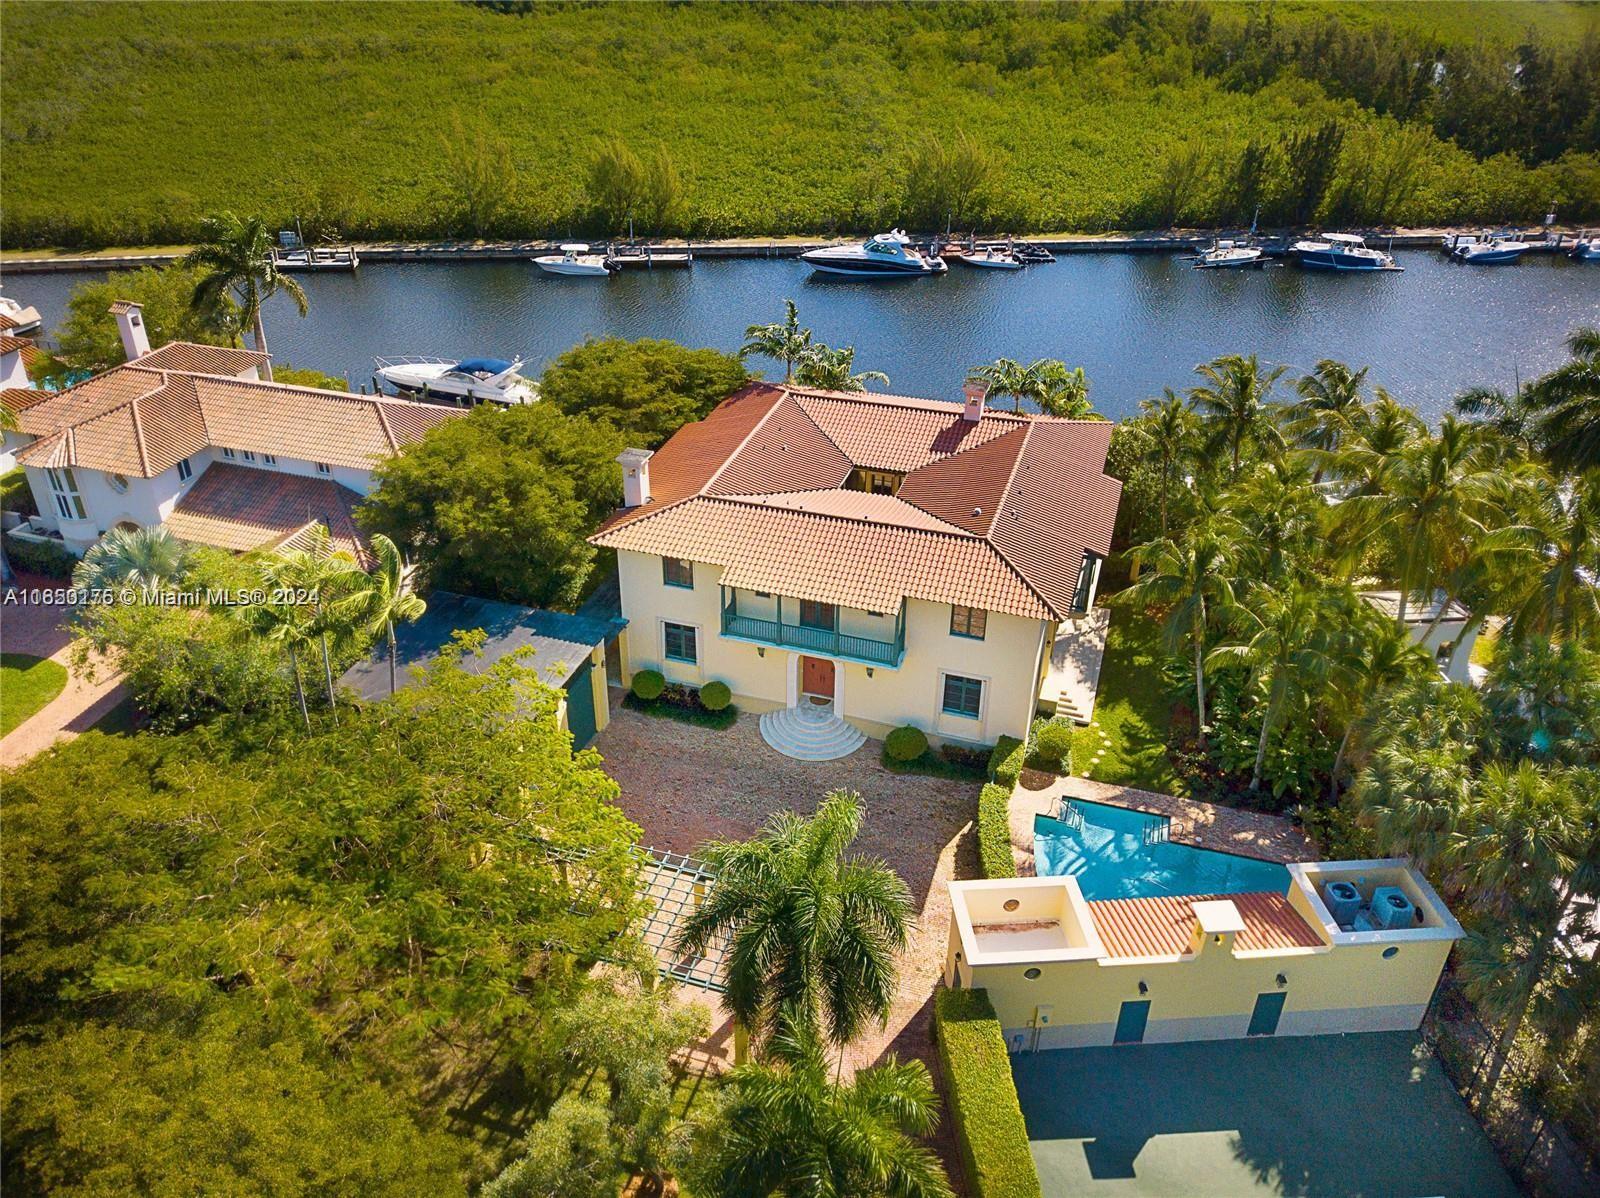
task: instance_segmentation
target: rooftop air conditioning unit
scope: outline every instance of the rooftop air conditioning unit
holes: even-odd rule
[[[1323,890],[1324,901],[1336,924],[1342,928],[1348,928],[1362,905],[1362,897],[1355,885],[1346,881],[1334,881],[1327,884]]]
[[[1371,904],[1372,917],[1379,926],[1387,930],[1407,928],[1415,924],[1417,917],[1416,908],[1404,891],[1397,887],[1376,887]]]

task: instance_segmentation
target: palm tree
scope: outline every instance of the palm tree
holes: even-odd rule
[[[1366,603],[1358,603],[1341,645],[1335,677],[1345,725],[1331,770],[1329,802],[1337,801],[1340,772],[1358,729],[1366,729],[1366,718],[1377,696],[1408,680],[1418,680],[1430,677],[1435,666],[1429,654],[1411,634],[1382,618]]]
[[[282,601],[283,587],[289,579],[288,562],[276,555],[259,562],[258,567],[262,589],[277,600],[232,607],[231,612],[255,634],[268,642],[282,647],[289,663],[298,705],[307,730],[312,729],[300,663],[301,654],[314,639],[308,608],[303,605]]]
[[[1579,327],[1566,339],[1571,360],[1529,385],[1526,401],[1539,414],[1535,431],[1553,468],[1563,471],[1580,472],[1600,467],[1600,327]]]
[[[1600,590],[1594,582],[1600,575],[1600,471],[1591,471],[1561,483],[1539,469],[1518,490],[1514,501],[1520,522],[1532,530],[1538,550],[1528,557],[1532,567],[1513,574],[1514,596],[1507,632],[1515,641],[1537,636],[1573,639],[1600,633]]]
[[[1483,386],[1471,388],[1459,394],[1453,402],[1456,412],[1487,428],[1503,441],[1515,457],[1531,457],[1537,453],[1537,445],[1534,433],[1535,412],[1529,402],[1529,387],[1524,385],[1513,395],[1495,388]]]
[[[779,323],[750,325],[745,332],[745,343],[737,354],[742,359],[756,353],[785,363],[785,382],[792,381],[796,364],[805,358],[811,345],[811,330],[799,328],[797,307],[793,300],[785,299],[786,319]]]
[[[1332,463],[1335,472],[1347,485],[1349,495],[1380,494],[1385,488],[1388,476],[1398,462],[1402,451],[1426,434],[1426,426],[1411,410],[1398,402],[1384,389],[1376,387],[1373,403],[1368,406],[1364,420],[1351,430]]]
[[[968,375],[969,380],[987,383],[990,395],[1010,395],[1013,399],[1013,411],[1020,412],[1022,400],[1030,400],[1042,409],[1047,398],[1057,386],[1062,389],[1062,405],[1070,405],[1074,376],[1061,362],[1050,359],[1039,359],[1025,366],[1009,358],[999,358],[993,362],[973,368]],[[1086,405],[1087,383],[1085,379],[1082,383],[1083,400]]]
[[[718,1198],[947,1198],[952,1192],[936,1154],[916,1141],[937,1128],[939,1101],[927,1068],[919,1061],[900,1063],[892,1056],[883,1063],[858,1071],[850,1086],[830,1081],[823,1046],[802,1013],[783,1022],[758,1063],[738,1065],[725,1076],[723,1098],[716,1112],[698,1126],[688,1180],[695,1193]]]
[[[271,238],[261,217],[243,220],[228,212],[209,219],[204,226],[203,241],[185,256],[183,265],[203,271],[191,302],[196,309],[212,310],[225,295],[231,295],[238,305],[240,323],[252,325],[255,348],[264,355],[268,352],[262,316],[263,304],[280,290],[289,295],[304,318],[309,306],[304,290],[293,278],[279,272],[273,260]],[[262,366],[267,380],[272,378],[270,359]]]
[[[678,933],[675,952],[702,956],[714,941],[728,940],[724,1001],[739,1028],[770,1038],[782,1009],[821,1026],[829,1042],[842,1048],[871,1021],[883,1024],[895,993],[898,971],[896,955],[905,946],[914,914],[909,891],[900,877],[882,861],[846,856],[861,827],[862,807],[858,794],[838,790],[827,795],[812,818],[785,812],[773,817],[761,834],[748,842],[716,841],[699,851],[717,879]]]
[[[1196,421],[1183,399],[1168,387],[1164,391],[1162,401],[1144,400],[1140,406],[1145,415],[1141,422],[1143,431],[1149,439],[1159,470],[1160,485],[1159,508],[1159,540],[1168,537],[1169,497],[1181,467],[1192,458],[1195,448]]]
[[[879,371],[853,372],[854,347],[844,347],[836,349],[820,344],[814,344],[803,355],[794,374],[794,381],[803,386],[826,390],[853,392],[866,391],[866,382],[876,382],[888,387],[890,381],[887,375]]]
[[[1083,367],[1069,368],[1059,361],[1046,359],[1035,362],[1029,369],[1036,369],[1044,386],[1038,400],[1042,412],[1050,416],[1069,419],[1094,418],[1094,412],[1088,396],[1089,384]]]
[[[1180,538],[1156,542],[1137,551],[1142,560],[1148,556],[1151,565],[1136,582],[1107,601],[1112,604],[1166,611],[1163,632],[1168,652],[1181,653],[1186,642],[1191,650],[1195,675],[1198,746],[1204,751],[1207,741],[1204,659],[1210,622],[1234,606],[1234,591],[1229,577],[1234,559],[1222,525],[1217,520],[1201,520]]]
[[[1272,388],[1286,368],[1280,365],[1263,376],[1255,356],[1226,355],[1195,369],[1207,383],[1192,389],[1189,398],[1192,407],[1203,414],[1207,428],[1207,447],[1212,453],[1226,449],[1230,458],[1232,474],[1237,474],[1245,444],[1267,452],[1281,447],[1281,439],[1274,422],[1274,413],[1267,400]]]
[[[1345,364],[1330,358],[1318,362],[1312,374],[1301,377],[1295,384],[1300,399],[1284,409],[1287,430],[1296,445],[1315,454],[1317,463],[1312,483],[1319,483],[1328,460],[1363,421],[1365,410],[1362,389],[1369,367],[1353,370]]]
[[[414,622],[426,612],[426,601],[407,590],[407,571],[403,556],[392,540],[384,534],[373,534],[370,545],[375,564],[368,576],[362,622],[367,631],[373,634],[384,633],[387,643],[391,696],[397,691],[397,650],[395,626],[399,621]]]
[[[1239,520],[1244,534],[1239,538],[1240,557],[1249,564],[1249,573],[1254,579],[1271,584],[1309,572],[1318,546],[1320,529],[1327,519],[1327,505],[1315,490],[1303,464],[1291,458],[1261,463],[1248,470],[1227,493],[1231,513]]]
[[[282,597],[278,604],[298,607],[300,628],[295,631],[307,641],[316,640],[320,646],[328,703],[337,720],[332,660],[335,648],[345,645],[361,623],[361,614],[369,601],[370,583],[353,556],[343,551],[333,552],[326,526],[318,525],[312,530],[310,546],[275,554],[263,564],[263,576],[269,590]],[[285,617],[281,622],[286,628],[279,639],[291,639],[286,627],[293,622]]]
[[[1262,587],[1253,607],[1239,607],[1237,618],[1244,628],[1244,638],[1217,646],[1206,658],[1213,669],[1231,664],[1245,664],[1264,693],[1261,728],[1249,790],[1254,791],[1260,788],[1269,738],[1284,703],[1293,691],[1306,689],[1327,678],[1332,668],[1329,627],[1337,619],[1335,603],[1328,593],[1307,586],[1292,585],[1282,591]]]
[[[1437,436],[1407,445],[1384,476],[1382,492],[1350,496],[1338,508],[1339,517],[1361,540],[1384,537],[1392,547],[1399,597],[1395,623],[1404,627],[1410,596],[1431,594],[1438,581],[1450,571],[1461,567],[1502,514],[1495,501],[1496,485],[1493,463],[1480,428],[1446,415]]]
[[[132,587],[147,591],[158,591],[181,580],[190,568],[191,549],[161,525],[131,529],[115,528],[88,550],[73,572],[73,587],[84,590],[111,590]]]

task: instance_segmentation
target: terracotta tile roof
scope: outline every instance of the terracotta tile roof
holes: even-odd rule
[[[702,422],[682,428],[651,460],[652,502],[614,513],[590,540],[599,545],[682,557],[725,567],[724,583],[877,610],[895,609],[906,596],[976,606],[1033,618],[1058,619],[1071,612],[1084,553],[1108,554],[1121,484],[1102,473],[1112,424],[997,413],[967,422],[962,405],[871,394],[835,393],[759,382],[739,391]],[[892,501],[843,488],[854,467],[906,474]]]
[[[213,463],[203,472],[177,504],[165,524],[173,534],[183,540],[239,552],[256,549],[304,547],[312,528],[319,524],[328,527],[333,547],[366,559],[366,549],[352,512],[362,499],[358,493],[326,479],[289,474],[226,463]]]
[[[18,327],[18,322],[8,314],[4,312],[0,312],[0,333],[8,332],[12,329]]]
[[[152,354],[36,402],[17,413],[20,430],[41,439],[18,452],[18,460],[35,465],[67,465],[151,477],[208,446],[268,453],[366,470],[438,424],[465,414],[462,409],[220,376],[149,368],[173,349],[172,358],[196,366],[210,364],[239,365],[238,354],[250,359],[241,369],[263,357],[248,351],[174,343]]]
[[[50,398],[52,393],[28,388],[0,388],[0,405],[15,416]]]
[[[174,371],[187,373],[224,375],[235,377],[249,369],[263,365],[269,359],[267,354],[240,348],[214,346],[184,342],[172,342],[130,364],[142,369]]]
[[[0,354],[18,353],[34,348],[34,344],[30,339],[11,335],[7,333],[0,333]]]
[[[1234,948],[1245,952],[1319,947],[1324,942],[1294,909],[1285,895],[1269,892],[1250,892],[1219,895],[1164,896],[1087,902],[1088,909],[1109,960],[1186,954],[1197,922],[1193,909],[1195,903],[1220,900],[1232,901],[1244,922],[1244,930],[1236,935]]]

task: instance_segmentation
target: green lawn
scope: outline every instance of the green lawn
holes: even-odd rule
[[[67,669],[55,662],[24,654],[0,653],[0,736],[6,735],[60,694],[68,679]]]
[[[1183,793],[1182,784],[1171,768],[1166,751],[1166,736],[1171,706],[1160,675],[1159,627],[1146,615],[1119,608],[1112,615],[1092,724],[1077,732],[1073,753],[1074,772],[1094,780],[1166,793]]]

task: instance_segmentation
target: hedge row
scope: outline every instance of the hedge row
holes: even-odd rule
[[[1017,876],[1011,849],[1009,814],[1010,789],[997,783],[985,784],[980,793],[978,808],[978,842],[981,872],[985,878],[1007,878]]]
[[[1016,785],[1025,762],[1025,747],[1023,742],[1014,737],[1002,736],[998,741],[989,760],[989,773],[992,780],[1009,789]]]
[[[14,569],[20,572],[36,574],[51,578],[64,580],[70,578],[78,560],[72,553],[59,543],[52,540],[40,542],[7,535],[5,539],[5,548]]]
[[[1040,1198],[1041,1185],[1029,1148],[1026,1126],[1019,1104],[1001,1027],[985,990],[941,990],[936,994],[934,1024],[939,1057],[947,1085],[958,1145],[973,1198]]]

